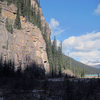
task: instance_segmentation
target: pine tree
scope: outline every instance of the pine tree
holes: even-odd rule
[[[62,42],[58,48],[58,66],[59,76],[61,76],[63,64],[62,51]]]
[[[19,9],[18,7],[17,12],[16,19],[15,20],[14,27],[17,29],[21,29],[21,25],[20,18]]]
[[[13,28],[12,24],[8,21],[8,19],[7,17],[5,25],[8,32],[11,32],[9,33],[13,34]]]
[[[0,0],[2,2],[5,0]]]
[[[26,17],[28,20],[29,22],[31,18],[31,0],[26,0]]]
[[[46,31],[47,28],[45,23],[44,31],[42,31],[43,33],[42,34],[44,39],[46,43],[46,50],[49,62],[50,66],[50,74],[53,78],[54,76],[54,71],[53,68],[54,70],[53,66],[54,68],[53,59],[52,48],[51,39],[48,40],[47,37],[47,29]]]
[[[37,18],[37,25],[40,30],[41,30],[41,18],[40,13],[40,9],[38,7]]]
[[[10,5],[12,2],[12,0],[8,0],[7,5]]]
[[[0,5],[0,14],[1,16],[2,9]]]
[[[58,63],[57,54],[57,41],[55,36],[54,39],[52,47],[53,59],[54,68],[53,66],[54,73],[56,76],[57,72]]]
[[[54,74],[54,66],[53,59],[52,48],[51,41],[50,39],[47,43],[47,47],[46,45],[47,49],[47,53],[49,61],[50,67],[50,73],[52,76],[53,78]]]
[[[31,20],[32,18],[32,23],[35,25],[37,25],[37,22],[36,17],[37,19],[36,10],[36,3],[33,8],[32,6],[31,16],[32,16]]]
[[[19,13],[23,16],[25,17],[25,11],[26,13],[25,8],[25,6],[24,1],[26,0],[18,0],[16,1],[17,3],[17,8],[19,8]]]
[[[47,36],[47,28],[45,23],[44,31],[42,33],[44,39],[46,43],[51,41],[49,41],[50,39],[48,41]]]

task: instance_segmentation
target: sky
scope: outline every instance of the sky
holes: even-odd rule
[[[100,64],[100,0],[41,0],[41,6],[43,13],[44,16],[50,27],[52,31],[51,38],[53,41],[54,37],[55,36],[56,36],[58,44],[58,46],[61,41],[63,44],[63,53],[75,59],[76,60],[89,65],[94,66]]]

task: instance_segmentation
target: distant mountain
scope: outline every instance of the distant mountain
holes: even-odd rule
[[[70,63],[70,67],[76,71],[82,69],[80,68],[85,69],[86,74],[96,74],[100,73],[100,69],[97,68],[100,67],[100,65],[95,68],[84,64],[75,60],[74,59],[64,55],[65,59],[67,63]]]
[[[100,69],[100,64],[96,65],[92,67],[96,68]]]

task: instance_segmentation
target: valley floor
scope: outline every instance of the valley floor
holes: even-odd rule
[[[41,80],[37,82],[36,87],[34,87],[34,89],[29,90],[25,89],[27,90],[15,89],[6,89],[6,86],[4,90],[4,88],[0,89],[0,98],[1,96],[0,100],[100,100],[100,79],[75,79],[77,78],[63,79],[57,78],[55,79],[51,79]]]

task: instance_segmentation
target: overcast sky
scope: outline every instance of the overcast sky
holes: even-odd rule
[[[58,45],[62,40],[63,44],[63,50],[64,54],[68,55],[68,51],[70,56],[79,61],[89,65],[95,65],[100,64],[100,0],[41,0],[41,6],[43,11],[44,17],[45,15],[46,20],[49,24],[52,31],[52,34],[51,39],[53,39],[54,35],[57,37]]]

